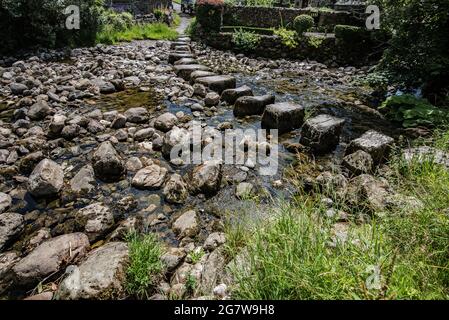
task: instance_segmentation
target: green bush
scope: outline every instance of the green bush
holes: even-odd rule
[[[59,1],[49,0],[5,0],[1,2],[0,11],[0,35],[2,42],[0,49],[0,54],[8,54],[20,49],[28,49],[37,46],[52,48],[67,46],[92,45],[95,41],[96,34],[100,25],[100,16],[103,10],[103,0],[63,0]],[[80,8],[80,21],[81,25],[79,30],[66,30],[65,23],[67,17],[64,13],[64,9],[70,5],[78,5]]]
[[[314,25],[314,19],[310,15],[302,14],[294,18],[294,27],[296,31],[299,36],[302,36],[303,33],[309,31]]]
[[[111,28],[116,31],[124,31],[127,29],[132,27],[133,23],[133,16],[129,13],[118,13],[112,10],[105,10],[102,14],[100,19],[101,23],[101,27],[102,29],[108,26],[107,28]]]
[[[257,34],[253,32],[248,31],[244,31],[242,28],[234,33],[232,37],[232,41],[235,45],[237,49],[239,49],[243,51],[251,51],[255,49],[256,49],[259,44],[261,39],[260,35]]]
[[[186,30],[186,34],[190,35],[188,36],[193,36],[195,35],[197,31],[198,25],[196,18],[194,17],[191,21]]]
[[[219,32],[222,24],[222,14],[224,6],[223,0],[198,0],[196,3],[196,17],[197,21],[205,31],[214,32]]]
[[[297,39],[297,34],[295,31],[286,29],[285,28],[281,28],[274,31],[274,34],[280,37],[283,44],[289,48],[293,48],[297,47],[298,44]]]
[[[342,40],[342,41],[350,43],[353,42],[355,43],[363,40],[366,35],[366,31],[363,29],[359,27],[352,26],[346,25],[336,25],[334,29],[334,31],[336,39]]]
[[[379,109],[385,112],[387,117],[393,121],[400,122],[405,127],[413,127],[421,125],[428,126],[435,126],[444,122],[448,119],[448,115],[442,110],[432,105],[425,99],[421,99],[409,94],[405,94],[400,96],[391,96],[384,101]]]

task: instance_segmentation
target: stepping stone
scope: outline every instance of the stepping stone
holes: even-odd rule
[[[174,65],[188,65],[197,64],[197,60],[196,59],[188,58],[183,58],[179,60],[174,63]]]
[[[322,114],[309,119],[304,123],[302,130],[300,142],[309,147],[316,153],[325,153],[333,150],[338,145],[341,133],[345,120],[325,114]]]
[[[262,128],[269,129],[278,129],[279,133],[284,133],[300,128],[304,120],[305,112],[304,107],[298,104],[293,103],[289,102],[284,102],[282,103],[272,104],[267,106],[263,114],[262,119]]]
[[[252,90],[249,86],[245,85],[234,89],[228,89],[223,91],[221,95],[221,101],[225,101],[226,102],[230,105],[234,104],[238,98],[245,96],[252,96],[253,94]]]
[[[201,77],[195,79],[195,83],[199,83],[204,85],[209,88],[209,89],[218,93],[221,94],[224,90],[237,87],[236,86],[236,81],[235,77],[227,75],[219,75],[215,76]]]
[[[191,41],[190,37],[181,37],[177,39],[178,41],[183,42],[189,42]]]
[[[188,45],[188,42],[182,41],[174,41],[176,42],[172,42],[170,46],[170,49],[174,49],[178,46],[181,46]]]
[[[346,151],[346,155],[353,153],[358,150],[362,150],[371,155],[375,163],[379,163],[387,157],[389,152],[395,139],[373,130],[369,130],[360,137],[350,142],[350,143]]]
[[[194,71],[200,70],[204,71],[208,71],[211,70],[207,67],[203,65],[195,64],[191,65],[176,65],[174,66],[174,70],[177,75],[185,80],[189,80],[190,78],[190,74]]]
[[[209,71],[204,71],[199,70],[192,72],[190,76],[190,83],[193,84],[197,78],[203,77],[216,76],[217,74],[213,72]]]
[[[190,53],[191,51],[190,46],[184,45],[179,45],[181,46],[177,46],[174,48],[175,52],[188,52]]]
[[[262,96],[246,96],[238,98],[235,103],[234,110],[234,116],[238,117],[250,115],[259,115],[263,114],[266,106],[275,103],[275,96],[271,95],[264,95]]]
[[[194,55],[190,53],[170,53],[168,58],[168,62],[171,64],[172,64],[177,61],[183,58],[194,58]]]

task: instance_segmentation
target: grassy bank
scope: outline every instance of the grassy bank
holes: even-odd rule
[[[389,183],[399,193],[419,199],[423,205],[412,208],[402,207],[372,214],[370,223],[356,223],[357,210],[341,204],[335,205],[349,212],[354,219],[347,224],[348,232],[345,241],[335,236],[342,224],[324,214],[327,209],[322,203],[320,194],[311,195],[301,192],[290,202],[276,205],[270,215],[274,219],[248,227],[229,227],[227,231],[228,236],[227,251],[232,259],[238,251],[248,262],[232,270],[236,280],[233,297],[244,299],[449,299],[449,173],[447,169],[430,161],[406,163],[397,156],[391,159]],[[438,133],[430,143],[449,152],[449,131]]]
[[[178,33],[176,31],[165,24],[161,23],[155,23],[151,24],[136,24],[125,30],[120,31],[116,30],[111,26],[107,25],[101,32],[97,34],[97,38],[96,42],[106,44],[114,44],[119,42],[137,40],[143,40],[147,39],[154,40],[174,40],[178,37]]]

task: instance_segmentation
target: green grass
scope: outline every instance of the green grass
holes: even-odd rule
[[[424,207],[411,210],[403,208],[390,209],[386,214],[377,217],[373,214],[371,223],[360,224],[349,223],[348,241],[331,244],[333,227],[335,222],[323,215],[324,209],[319,201],[320,195],[313,196],[301,193],[290,203],[282,203],[274,207],[273,221],[259,223],[248,231],[237,229],[226,230],[230,242],[226,244],[232,258],[238,251],[247,252],[246,260],[249,265],[232,270],[236,280],[233,297],[243,299],[449,299],[449,170],[430,161],[406,163],[395,155],[390,163],[393,173],[390,183],[398,193],[415,197],[422,201]],[[436,136],[432,144],[447,149],[449,133],[444,130]]]
[[[161,23],[155,23],[151,24],[136,24],[124,31],[119,31],[115,30],[109,25],[105,26],[101,32],[97,34],[96,42],[106,44],[114,44],[120,42],[128,42],[134,40],[144,40],[148,39],[153,40],[173,40],[177,39],[178,35],[176,31],[165,24]]]
[[[164,267],[160,259],[163,252],[162,246],[158,241],[156,236],[152,234],[144,235],[139,235],[135,233],[131,233],[127,235],[127,239],[129,250],[130,263],[127,272],[127,278],[126,287],[129,294],[134,295],[139,298],[147,298],[154,287],[161,278]]]

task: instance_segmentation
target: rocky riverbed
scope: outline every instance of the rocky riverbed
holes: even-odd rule
[[[226,240],[222,220],[230,216],[238,220],[239,212],[251,210],[255,216],[268,214],[263,207],[278,198],[287,199],[295,190],[283,171],[297,162],[298,154],[316,155],[318,170],[300,178],[304,185],[333,185],[346,190],[355,185],[376,206],[391,205],[398,202],[386,182],[368,175],[382,162],[400,132],[371,107],[375,100],[367,89],[353,84],[354,79],[365,76],[368,68],[331,68],[315,62],[259,59],[214,50],[181,38],[178,42],[144,41],[114,46],[74,49],[63,60],[60,53],[31,56],[0,68],[0,294],[5,297],[42,299],[125,298],[124,282],[128,253],[124,235],[131,230],[156,233],[167,249],[163,257],[167,272],[154,294],[153,299],[186,296],[187,275],[193,275],[199,285],[192,297],[224,297],[228,295],[224,270],[227,262],[221,247]],[[208,130],[276,128],[280,130],[279,167],[274,176],[260,176],[258,163],[249,162],[233,165],[210,162],[197,165],[170,160],[170,149],[188,135],[194,121],[201,121],[203,134],[200,144],[204,147],[212,142]],[[192,262],[187,253],[205,251],[200,261]],[[244,150],[251,141],[238,141]],[[256,148],[271,148],[270,141]],[[254,199],[261,205],[254,208]]]

